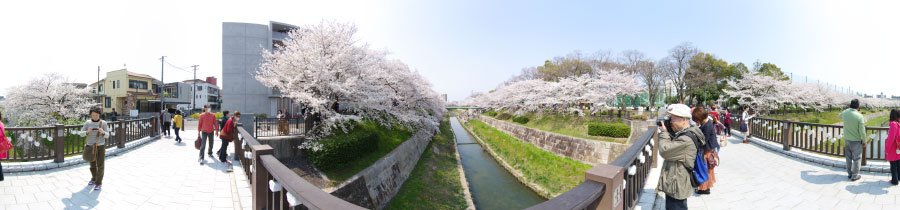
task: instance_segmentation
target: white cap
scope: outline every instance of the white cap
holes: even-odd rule
[[[676,116],[690,119],[692,117],[691,114],[691,110],[687,105],[681,104],[672,104],[667,107],[667,113]]]

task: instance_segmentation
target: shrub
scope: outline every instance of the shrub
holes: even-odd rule
[[[610,137],[621,138],[628,137],[630,134],[630,126],[624,124],[612,123],[593,123],[588,125],[588,134],[592,136],[606,136]]]
[[[485,112],[486,115],[491,117],[495,117],[497,114],[497,112],[493,110],[487,110],[489,111]]]
[[[203,113],[196,113],[189,116],[192,119],[199,119],[199,116]],[[212,113],[215,115],[216,119],[222,119],[223,115],[223,113],[219,112],[217,113]]]
[[[319,150],[315,150],[307,149],[306,152],[313,163],[318,169],[325,170],[337,168],[341,167],[345,164],[355,160],[364,155],[375,151],[378,147],[378,135],[371,132],[352,132],[345,134],[335,135],[319,141],[322,145]]]
[[[649,118],[645,115],[633,115],[629,117],[629,119],[634,120],[646,120]]]
[[[525,124],[529,122],[529,118],[524,116],[517,116],[519,117],[514,117],[512,120],[517,123],[521,124]]]
[[[496,119],[503,120],[507,120],[513,117],[511,116],[513,115],[511,115],[507,113],[502,113],[498,115],[497,114]]]

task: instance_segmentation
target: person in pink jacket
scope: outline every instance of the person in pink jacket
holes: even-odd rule
[[[896,109],[891,109],[889,117],[889,129],[887,138],[885,140],[885,149],[886,159],[890,162],[890,166],[892,178],[890,183],[894,185],[898,185],[898,181],[900,181],[900,112]]]
[[[9,140],[7,138],[5,135],[5,126],[2,122],[2,113],[0,113],[0,143],[6,143],[4,142]],[[6,159],[7,157],[7,152],[0,152],[0,159]],[[3,181],[4,179],[2,168],[2,164],[0,164],[0,181]]]

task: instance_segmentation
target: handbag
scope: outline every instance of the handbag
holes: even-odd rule
[[[718,167],[719,161],[718,152],[717,152],[714,150],[713,149],[710,156],[705,158],[706,161],[709,168],[711,169],[716,167],[717,165]]]
[[[82,156],[84,161],[88,162],[92,162],[96,161],[97,144],[93,144],[93,146],[89,145],[85,145],[84,147],[83,154]]]
[[[10,140],[4,135],[1,133],[0,134],[1,137],[2,135],[2,139],[0,139],[0,154],[5,153],[12,149],[13,145],[12,145]],[[0,132],[4,132],[5,131],[0,131]]]
[[[202,149],[201,148],[201,138],[202,137],[198,136],[194,143],[195,148],[198,150]]]

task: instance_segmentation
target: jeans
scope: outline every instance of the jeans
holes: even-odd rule
[[[169,135],[171,135],[170,129],[171,125],[171,122],[164,122],[162,126],[163,128],[163,133],[168,136]]]
[[[687,210],[687,204],[686,199],[681,199],[683,200],[676,199],[667,195],[665,197],[665,205],[667,210]]]
[[[860,160],[862,155],[862,141],[849,141],[845,140],[845,145],[844,149],[848,175],[851,179],[855,177],[859,174],[860,164],[861,164]]]
[[[892,184],[894,183],[898,183],[899,180],[900,182],[900,160],[895,160],[897,161],[888,161],[890,162],[890,166],[892,178],[891,180]],[[3,176],[1,175],[0,175],[1,178]]]
[[[176,136],[176,139],[177,141],[181,141],[182,139],[180,137],[179,132],[180,128],[176,128],[175,127],[174,132]]]
[[[228,155],[227,153],[227,149],[229,142],[228,140],[219,138],[222,140],[222,143],[220,148],[217,153],[219,156],[220,163],[221,162],[226,162],[227,160]]]
[[[213,141],[214,133],[201,132],[201,146],[199,154],[200,159],[204,159],[204,153],[203,155],[204,147],[205,149],[208,142],[208,154],[211,155],[214,142]]]
[[[103,178],[105,169],[105,154],[106,149],[105,145],[103,146],[97,145],[96,156],[96,161],[90,162],[90,171],[92,176],[91,181],[93,181],[95,185],[102,185]]]

